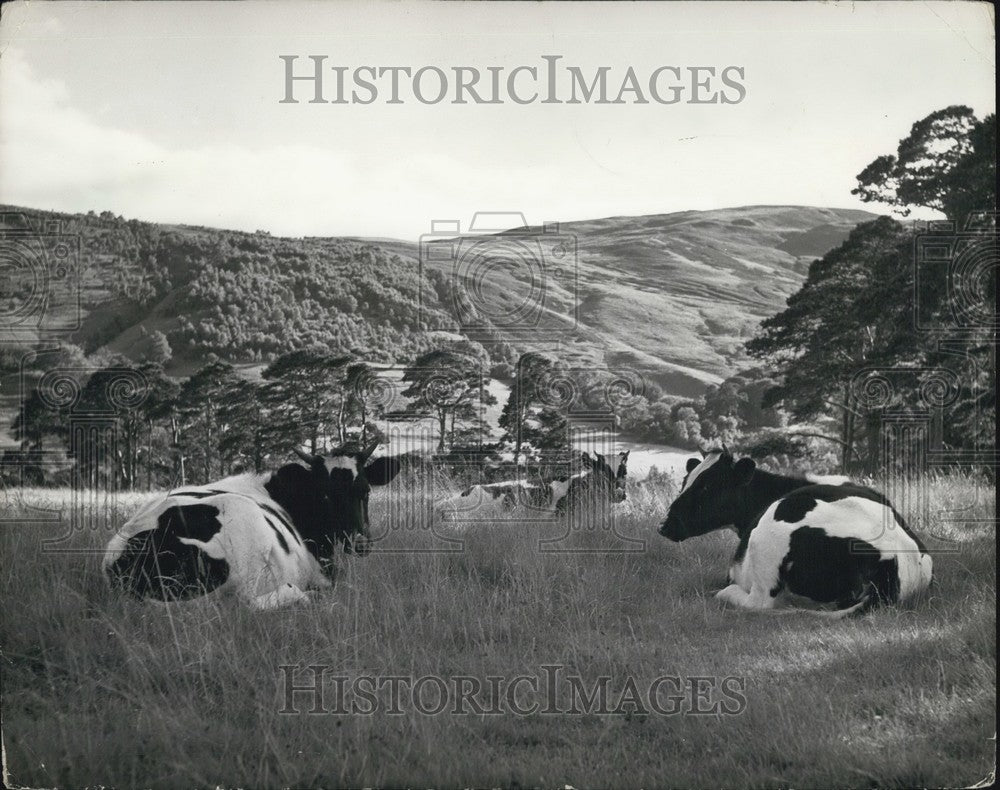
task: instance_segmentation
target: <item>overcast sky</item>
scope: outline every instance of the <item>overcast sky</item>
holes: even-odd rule
[[[60,3],[4,4],[0,38],[0,202],[66,211],[109,210],[130,218],[268,231],[282,235],[365,235],[415,239],[437,218],[468,221],[474,211],[524,211],[529,223],[757,204],[798,204],[865,208],[849,194],[856,174],[877,155],[892,152],[915,120],[949,104],[968,104],[981,116],[995,110],[992,6],[982,3],[419,4],[415,3]],[[296,87],[299,104],[285,104],[283,55],[297,55],[305,73],[308,55],[328,55],[325,66],[478,67],[544,66],[542,55],[557,55],[586,73],[607,65],[614,94],[630,65],[642,81],[659,66],[741,66],[747,98],[736,104],[453,104],[384,103],[385,91],[374,104],[311,104],[309,89]]]

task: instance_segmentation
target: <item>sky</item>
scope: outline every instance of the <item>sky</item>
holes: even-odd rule
[[[792,204],[873,209],[850,195],[857,173],[878,155],[893,152],[915,121],[948,104],[968,104],[980,117],[996,110],[992,6],[985,3],[467,3],[369,2],[179,3],[5,3],[0,20],[0,202],[63,211],[109,210],[129,218],[267,231],[277,235],[352,235],[415,240],[438,220],[458,220],[463,231],[477,211],[522,212],[529,223],[763,204]],[[612,97],[631,66],[641,87],[659,67],[715,67],[714,93],[722,68],[740,67],[746,96],[736,103],[692,104],[690,84],[679,103],[613,104],[516,104],[451,104],[455,67],[502,67],[503,80],[518,66],[545,67],[544,55],[560,55],[559,67],[575,66],[588,76],[605,65]],[[403,79],[402,104],[390,104],[386,77],[373,104],[310,103],[311,86],[295,83],[296,103],[285,103],[285,55],[295,57],[296,74],[309,73],[311,55],[324,55],[324,94],[331,93],[336,66],[347,67],[348,90],[356,67],[437,67],[450,79],[447,99],[422,105]],[[519,82],[520,98],[532,92],[527,82]],[[435,94],[432,72],[422,90]],[[560,71],[561,96],[570,77]]]

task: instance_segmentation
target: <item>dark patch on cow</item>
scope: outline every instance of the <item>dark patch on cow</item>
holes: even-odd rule
[[[170,492],[168,496],[179,496],[197,499],[202,499],[220,494],[231,493],[225,491],[214,489],[200,489],[187,491],[183,490]]]
[[[281,529],[279,528],[270,515],[265,515],[264,518],[275,534],[281,548],[286,554],[290,554],[290,550],[289,545],[284,536]]]
[[[600,506],[626,501],[627,464],[628,452],[624,452],[619,455],[620,462],[616,471],[607,462],[604,456],[598,453],[592,458],[588,452],[583,452],[581,457],[585,473],[569,478],[562,478],[561,482],[570,481],[566,495],[556,502],[556,510],[563,513],[570,505],[587,507]]]
[[[297,543],[301,544],[301,540],[293,526],[281,512],[272,506],[264,502],[256,502],[260,508],[275,518],[280,523],[285,526],[289,533]]]
[[[847,483],[840,485],[818,484],[808,486],[808,492],[817,499],[829,503],[852,497],[867,499],[888,507],[889,503],[885,496],[872,489],[852,483]]]
[[[785,589],[794,594],[804,596],[821,603],[834,603],[838,609],[846,609],[864,601],[866,610],[879,603],[896,602],[899,597],[898,561],[894,556],[884,560],[876,547],[858,538],[829,536],[824,530],[803,525],[791,533],[789,550],[779,567],[779,580],[775,588],[770,591],[773,597]]]
[[[330,558],[339,543],[346,551],[365,555],[370,549],[371,542],[367,535],[369,523],[369,492],[372,485],[387,485],[399,473],[401,466],[398,457],[381,457],[363,465],[372,448],[362,451],[337,451],[329,458],[350,457],[357,463],[357,474],[335,465],[331,468],[322,456],[306,457],[309,467],[291,463],[274,472],[263,485],[267,493],[291,519],[289,530],[320,563]],[[279,511],[272,511],[284,523],[288,523]]]
[[[222,527],[218,518],[219,510],[216,506],[203,504],[192,505],[178,505],[167,509],[158,519],[158,529],[170,531],[178,537],[196,540],[203,543],[210,541]]]
[[[817,503],[817,497],[808,492],[794,491],[779,502],[774,513],[774,520],[790,523],[801,522],[807,514],[815,508]]]
[[[369,484],[377,486],[386,485],[394,479],[401,469],[401,463],[398,457],[381,456],[372,460],[368,465],[364,467],[364,474]]]
[[[742,562],[746,554],[748,548],[751,531],[747,531],[739,535],[739,542],[733,558],[733,562]]]
[[[154,529],[138,533],[130,538],[120,556],[106,570],[112,585],[139,598],[154,598],[166,601],[187,599],[203,595],[216,589],[228,580],[230,569],[227,561],[211,557],[198,547],[181,542],[181,538],[207,542],[221,529],[218,507],[202,504],[172,506],[161,514]]]

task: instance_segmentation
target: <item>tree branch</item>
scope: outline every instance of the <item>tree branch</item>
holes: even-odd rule
[[[859,461],[862,460],[861,455],[855,447],[851,447],[844,441],[838,438],[818,433],[808,432],[789,432],[785,435],[793,436],[817,438],[833,442],[843,447],[849,447]]]
[[[845,404],[825,399],[822,399],[822,402],[828,405],[834,406],[850,413],[854,415],[860,417],[864,415],[860,412],[851,408]]]

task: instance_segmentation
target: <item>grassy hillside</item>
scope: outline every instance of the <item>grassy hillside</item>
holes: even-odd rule
[[[561,224],[560,233],[575,239],[577,250],[578,331],[564,335],[563,350],[582,365],[606,364],[613,368],[634,368],[647,373],[668,392],[691,395],[731,374],[740,364],[740,350],[761,319],[777,313],[803,280],[809,263],[843,241],[853,227],[876,216],[863,211],[790,206],[754,206],[710,211],[694,211],[639,217],[617,217]],[[527,296],[525,267],[510,265],[476,282],[485,303],[512,304]],[[571,263],[561,263],[563,272],[546,283],[553,295],[553,310],[566,312],[571,296]],[[447,263],[435,264],[443,272],[462,271],[462,267]],[[503,239],[522,234],[525,230],[494,236],[502,248]],[[541,233],[536,226],[526,232]]]
[[[418,481],[399,480],[371,500],[374,531],[385,536],[371,557],[344,558],[337,588],[301,608],[255,615],[225,601],[173,609],[112,598],[98,570],[98,554],[45,552],[40,540],[62,534],[64,525],[8,522],[0,535],[5,756],[11,785],[42,787],[312,786],[835,787],[967,787],[985,778],[995,760],[995,536],[992,526],[911,522],[935,551],[935,585],[924,600],[841,622],[819,621],[803,613],[779,616],[723,610],[710,595],[722,585],[735,538],[721,533],[674,545],[654,533],[675,491],[670,485],[631,488],[628,501],[616,509],[619,534],[645,541],[645,549],[629,553],[555,553],[539,551],[539,535],[559,536],[561,528],[488,521],[462,534],[459,552],[432,555],[414,550],[442,545],[414,521],[399,518],[401,503],[425,503]],[[334,676],[439,677],[452,689],[457,678],[500,678],[503,697],[517,675],[546,679],[544,666],[559,666],[557,714],[518,715],[504,699],[493,715],[464,705],[429,716],[403,694],[399,713],[388,713],[389,692],[380,692],[376,713],[338,713]],[[657,677],[680,678],[679,701],[669,702],[674,686],[661,687],[660,713],[624,705],[615,713],[572,713],[567,681],[574,676],[587,693],[607,676],[607,710],[618,708],[630,678],[643,699]],[[943,508],[962,507],[969,520],[994,518],[992,497],[963,475],[926,479],[930,500]],[[0,493],[5,518],[39,518],[32,506],[62,507],[58,491]],[[140,502],[125,498],[109,511],[108,526],[74,535],[59,548],[98,549]],[[309,684],[308,665],[329,666],[321,712],[309,713],[316,698],[300,692],[286,704],[285,680]],[[572,529],[563,548],[604,546],[611,533]],[[697,716],[691,694],[694,678],[705,678],[702,711],[726,701],[726,711]],[[718,694],[724,678],[735,678],[745,703]],[[516,704],[548,703],[522,683]],[[426,685],[422,710],[437,705],[436,686]]]

